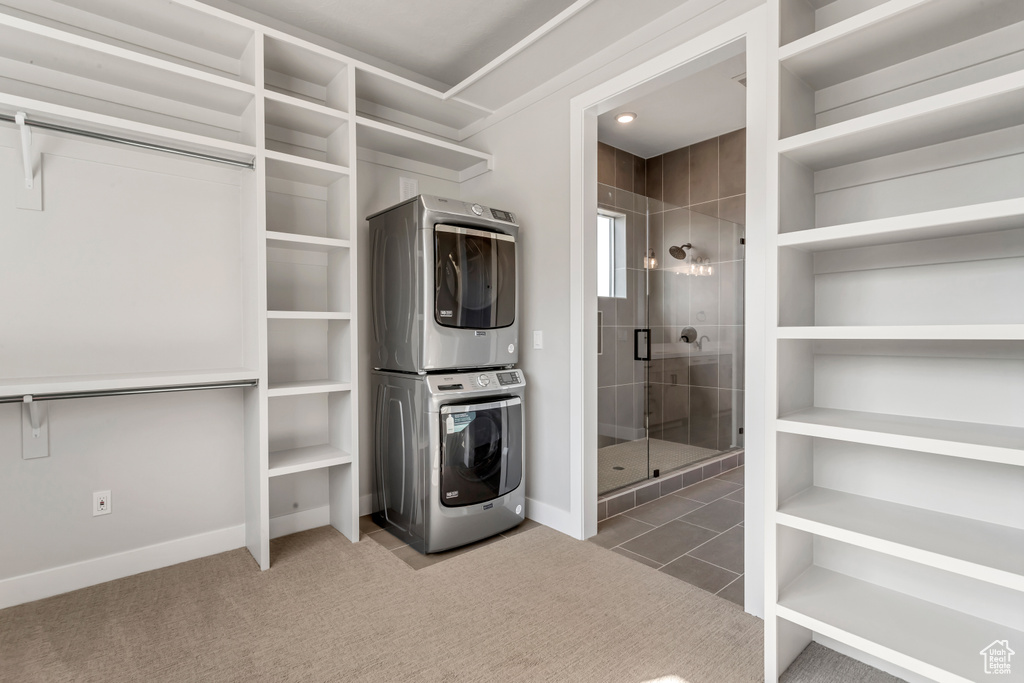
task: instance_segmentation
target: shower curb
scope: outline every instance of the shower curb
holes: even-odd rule
[[[598,498],[598,514],[597,521],[599,522],[684,488],[714,477],[743,465],[745,461],[745,449],[739,449],[673,472],[667,476],[652,479]]]

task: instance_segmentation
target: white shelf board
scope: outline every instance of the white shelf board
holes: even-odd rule
[[[351,391],[351,383],[328,380],[315,380],[311,381],[287,382],[271,384],[268,388],[268,396],[274,397],[340,392]]]
[[[357,144],[360,149],[368,150],[391,157],[406,159],[454,172],[464,180],[493,169],[493,155],[470,149],[452,142],[396,127],[392,125],[357,116]]]
[[[280,248],[310,251],[328,252],[340,249],[347,249],[351,247],[350,241],[339,239],[272,231],[266,231],[266,237],[268,246]]]
[[[154,93],[209,109],[241,115],[255,96],[254,86],[74,34],[0,13],[0,55],[21,62],[86,79],[123,85],[143,92]]]
[[[435,124],[436,128],[458,131],[493,113],[489,110],[455,98],[444,99],[442,91],[409,80],[377,68],[360,64],[355,70],[357,100],[362,112],[370,108],[370,113],[381,114],[396,112],[413,112],[417,119]]]
[[[349,175],[349,168],[266,149],[266,171],[268,177],[300,183],[325,187]]]
[[[351,313],[335,312],[303,311],[285,311],[275,310],[267,312],[267,319],[298,320],[351,320]]]
[[[895,326],[807,326],[779,327],[777,331],[777,339],[838,340],[919,340],[1010,341],[1024,340],[1024,324],[993,324],[989,325],[917,325]]]
[[[351,454],[329,445],[317,445],[269,453],[269,467],[268,476],[273,477],[352,463],[353,458]]]
[[[155,144],[173,147],[189,151],[231,158],[241,162],[251,163],[256,154],[255,147],[234,142],[170,129],[139,122],[8,94],[0,92],[0,111],[10,115],[20,111],[25,112],[29,121],[37,121]],[[61,136],[70,134],[40,129],[36,129],[39,134]]]
[[[1024,428],[912,417],[814,407],[779,417],[776,423],[778,431],[807,436],[840,440],[1006,464],[1024,465]]]
[[[778,247],[794,247],[811,252],[858,247],[883,245],[909,241],[991,232],[1022,227],[1024,223],[1024,198],[1011,199],[906,215],[783,233],[778,236]]]
[[[1018,125],[1024,123],[1024,71],[1019,71],[888,109],[779,140],[779,153],[814,170],[831,168]]]
[[[348,115],[340,111],[288,95],[267,90],[265,94],[265,121],[269,125],[302,132],[319,137],[325,138],[344,126],[348,119]]]
[[[1024,632],[979,618],[821,568],[814,565],[781,590],[776,612],[779,617],[930,679],[941,682],[970,683],[984,678],[981,650],[993,641],[1009,639],[1011,644],[1024,642]]]
[[[1016,0],[995,0],[983,4],[956,0],[892,0],[780,47],[779,58],[782,66],[817,90],[855,78],[991,31],[996,27],[1024,20],[1024,4]]]
[[[229,368],[209,370],[127,374],[91,375],[60,377],[18,378],[0,380],[0,397],[16,396],[135,389],[169,386],[180,386],[211,383],[256,380],[259,376],[258,371],[242,368]]]
[[[777,523],[804,531],[1024,592],[1024,530],[989,523],[819,487],[811,487],[783,502],[776,516]]]

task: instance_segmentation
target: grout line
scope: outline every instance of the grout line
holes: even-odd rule
[[[732,581],[717,592],[716,591],[715,595],[719,595],[720,593],[724,591],[738,581],[742,580],[745,574],[739,574],[737,578]]]
[[[731,573],[736,574],[737,572],[713,563],[698,557],[692,555],[691,556],[689,552],[683,555],[690,557],[695,560],[702,562]],[[742,574],[738,574],[737,576],[742,576]],[[695,551],[698,548],[694,548]]]

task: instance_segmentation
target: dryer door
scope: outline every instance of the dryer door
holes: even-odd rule
[[[516,271],[515,238],[510,235],[463,227],[438,224],[435,228],[435,322],[441,326],[464,329],[485,330],[508,327],[515,322]]]
[[[439,415],[441,425],[440,502],[447,507],[459,507],[487,502],[514,490],[521,484],[523,455],[522,451],[523,431],[521,398],[513,398],[485,403],[442,406]]]

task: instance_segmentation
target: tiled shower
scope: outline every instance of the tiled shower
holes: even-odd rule
[[[745,130],[741,129],[645,160],[600,142],[598,152],[598,210],[615,216],[624,235],[614,256],[615,275],[626,282],[614,296],[599,297],[600,353],[598,358],[599,490],[601,494],[660,474],[743,445],[743,273],[745,197]],[[634,333],[635,329],[651,329],[651,362],[634,361]],[[686,252],[685,260],[674,259],[669,248],[689,245]],[[689,340],[679,338],[689,328]]]

